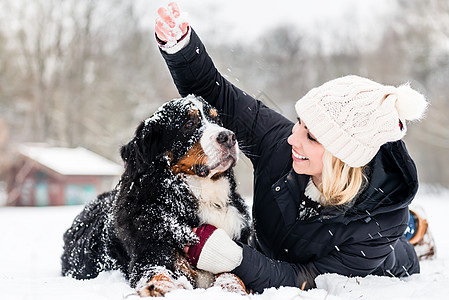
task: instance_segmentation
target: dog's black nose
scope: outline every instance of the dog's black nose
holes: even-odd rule
[[[229,148],[233,147],[236,143],[236,137],[234,133],[230,131],[223,131],[219,133],[217,137],[217,142],[220,144]]]

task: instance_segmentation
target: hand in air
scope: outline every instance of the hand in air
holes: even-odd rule
[[[187,32],[188,28],[188,23],[185,19],[184,15],[180,10],[178,4],[172,1],[167,7],[160,7],[158,10],[158,17],[156,18],[155,31],[157,36],[161,41],[175,43]]]

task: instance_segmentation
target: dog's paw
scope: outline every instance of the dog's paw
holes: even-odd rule
[[[149,281],[142,286],[138,288],[137,293],[142,297],[163,297],[167,293],[174,289],[175,289],[175,283],[173,279],[169,274],[165,273],[158,273],[152,277]]]
[[[215,281],[213,285],[213,286],[217,286],[222,288],[223,290],[231,292],[238,293],[243,295],[247,295],[248,293],[244,284],[241,279],[237,276],[231,273],[223,273],[215,276]]]

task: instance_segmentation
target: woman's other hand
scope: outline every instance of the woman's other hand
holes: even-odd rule
[[[183,37],[187,33],[188,27],[188,23],[185,19],[183,14],[182,14],[178,5],[175,1],[168,4],[168,7],[160,7],[158,10],[158,16],[156,19],[155,29],[156,35],[158,39],[164,42],[170,42],[175,43]]]
[[[225,272],[229,272],[239,266],[243,258],[242,248],[231,239],[223,229],[218,229],[212,225],[206,224],[199,227],[194,231],[199,239],[199,243],[187,246],[184,250],[190,263],[200,269],[208,271],[216,274]]]

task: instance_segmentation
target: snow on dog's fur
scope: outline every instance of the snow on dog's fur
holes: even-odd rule
[[[99,196],[87,205],[64,235],[64,252],[62,258],[62,274],[79,279],[95,278],[101,271],[115,269],[121,270],[142,295],[160,295],[176,286],[170,280],[185,275],[194,286],[206,287],[210,282],[200,279],[210,277],[190,266],[183,251],[184,246],[197,243],[197,238],[191,229],[207,223],[222,228],[234,239],[246,243],[250,236],[249,214],[246,206],[238,193],[232,169],[238,158],[238,147],[234,133],[222,127],[216,110],[199,97],[190,96],[173,100],[161,106],[157,112],[138,126],[134,138],[120,149],[125,168],[117,188]]]

